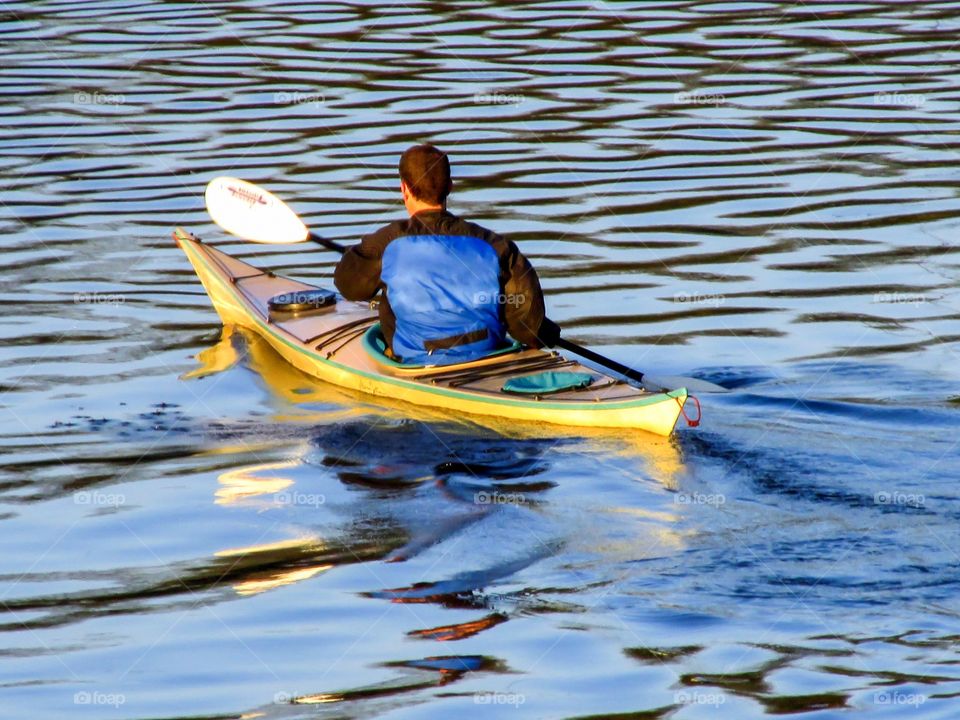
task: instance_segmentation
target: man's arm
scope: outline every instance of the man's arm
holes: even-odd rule
[[[337,265],[334,275],[334,283],[345,299],[357,301],[365,301],[373,299],[381,287],[382,254],[393,234],[391,225],[363,238],[359,244],[348,248]]]
[[[508,247],[504,265],[505,320],[509,334],[520,342],[533,347],[541,347],[547,344],[552,345],[552,337],[547,330],[547,324],[552,325],[545,317],[544,299],[538,276],[531,264],[512,241],[506,241]]]

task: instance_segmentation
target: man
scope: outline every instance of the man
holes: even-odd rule
[[[406,363],[443,365],[474,360],[504,346],[506,333],[527,346],[555,345],[560,329],[544,316],[544,299],[536,272],[514,243],[489,230],[449,213],[445,203],[452,186],[448,156],[430,144],[413,146],[402,154],[399,165],[401,193],[409,218],[391,223],[363,239],[360,244],[347,249],[335,271],[335,285],[346,299],[368,301],[383,289],[379,309],[382,331],[394,357]]]

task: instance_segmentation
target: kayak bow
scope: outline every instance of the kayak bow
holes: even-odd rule
[[[440,366],[403,366],[378,354],[370,339],[376,334],[377,313],[367,303],[346,301],[342,297],[303,312],[271,312],[271,300],[281,295],[315,297],[319,288],[259,269],[210,246],[178,227],[173,237],[188,257],[223,323],[249,328],[260,335],[289,362],[307,374],[347,389],[446,411],[576,427],[635,428],[666,436],[672,433],[688,395],[684,388],[659,393],[638,388],[620,377],[590,368],[551,351],[520,348],[463,364]],[[523,377],[525,384],[550,375],[590,375],[589,384],[523,395],[505,391]]]

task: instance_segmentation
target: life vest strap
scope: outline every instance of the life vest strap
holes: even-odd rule
[[[425,340],[423,343],[425,349],[430,353],[439,350],[443,350],[470,344],[484,340],[489,337],[489,332],[485,327],[477,330],[462,334],[434,340]]]

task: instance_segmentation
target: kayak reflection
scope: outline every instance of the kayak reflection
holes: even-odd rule
[[[266,513],[271,523],[290,531],[289,539],[220,551],[217,559],[288,555],[286,560],[232,579],[233,592],[246,597],[320,577],[336,569],[360,562],[368,564],[373,587],[357,588],[360,595],[372,601],[459,611],[455,622],[444,622],[428,609],[400,632],[411,641],[457,643],[482,635],[520,616],[542,612],[577,611],[577,603],[531,597],[521,589],[507,589],[524,570],[560,553],[569,540],[570,529],[555,517],[548,498],[559,487],[552,460],[579,451],[603,458],[614,452],[620,459],[615,469],[674,488],[684,468],[675,442],[640,432],[624,437],[595,430],[566,432],[557,427],[517,427],[487,419],[483,425],[431,410],[378,399],[377,405],[367,404],[361,396],[311,378],[292,367],[257,335],[227,326],[217,346],[200,354],[201,366],[191,377],[209,377],[232,367],[251,369],[267,387],[272,420],[279,426],[305,428],[296,447],[284,457],[221,472],[214,500],[220,506]],[[415,692],[453,682],[472,672],[509,672],[502,661],[484,655],[425,655],[419,659],[387,660],[379,665],[393,670],[390,679],[376,684],[290,695],[284,702],[290,706],[331,704],[361,715],[398,694],[415,703]],[[612,516],[654,516],[652,508],[611,506],[595,508]],[[252,710],[270,715],[283,712],[274,706]],[[651,527],[667,525],[658,517]]]
[[[522,423],[486,416],[471,416],[467,419],[453,413],[379,397],[373,405],[365,395],[323,382],[297,370],[281,356],[257,333],[238,326],[223,326],[221,338],[215,345],[200,352],[197,356],[199,367],[185,374],[183,378],[207,377],[240,364],[253,370],[266,387],[275,410],[274,420],[278,422],[312,422],[327,425],[346,419],[378,417],[383,419],[408,420],[442,424],[447,428],[460,427],[469,439],[489,431],[506,438],[557,442],[588,441],[597,449],[627,457],[638,464],[638,473],[651,476],[668,489],[677,489],[685,471],[677,437],[666,438],[640,430],[623,431],[600,428],[569,428],[557,425]]]
[[[277,425],[308,424],[310,434],[294,458],[222,472],[215,502],[253,504],[265,511],[300,492],[304,501],[287,508],[291,513],[320,491],[317,478],[337,477],[343,492],[324,507],[326,526],[346,546],[378,547],[376,559],[393,562],[407,560],[457,535],[499,509],[517,514],[516,524],[530,523],[542,496],[556,484],[544,479],[552,458],[587,447],[601,456],[610,451],[627,458],[626,468],[636,467],[637,477],[653,478],[668,489],[677,489],[684,469],[676,441],[638,431],[625,436],[608,431],[583,429],[567,432],[558,427],[517,426],[488,418],[483,425],[434,410],[397,403],[390,408],[381,397],[376,404],[365,404],[363,396],[317,380],[295,369],[255,332],[225,325],[219,343],[197,355],[202,366],[188,375],[203,378],[239,364],[253,370],[267,388]],[[556,550],[549,540],[540,540],[530,552],[506,559],[503,567],[479,568],[431,585],[372,591],[368,595],[398,602],[457,603],[453,597],[508,575]],[[662,514],[640,507],[619,505],[597,508],[600,512],[662,523]],[[305,525],[315,527],[319,514],[299,512]],[[665,545],[677,544],[669,528],[660,540]],[[613,469],[624,472],[624,462]]]

